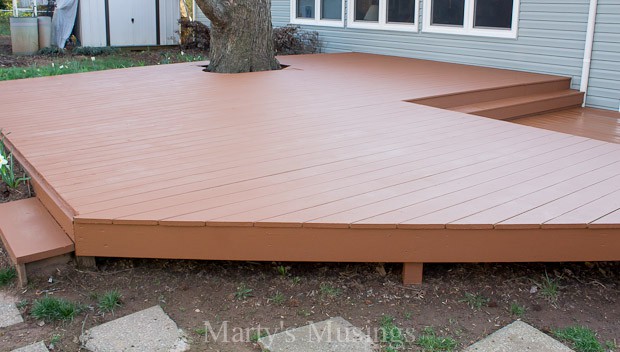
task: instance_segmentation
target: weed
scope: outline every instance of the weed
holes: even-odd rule
[[[288,267],[281,265],[280,265],[275,268],[280,276],[284,277],[288,276]]]
[[[237,290],[234,295],[235,297],[236,298],[240,300],[244,300],[252,296],[253,289],[252,289],[248,287],[243,283],[241,283],[237,288]]]
[[[572,326],[552,331],[555,337],[571,344],[574,350],[578,352],[604,352],[604,348],[596,338],[596,334],[590,329],[582,326]]]
[[[453,339],[449,337],[443,337],[437,336],[433,328],[428,327],[423,330],[421,335],[416,339],[416,344],[420,347],[426,352],[447,352],[452,351],[457,347],[457,342]]]
[[[380,341],[384,346],[383,350],[387,352],[391,351],[395,351],[404,347],[406,340],[401,329],[394,323],[394,318],[388,315],[384,315],[381,319],[380,326]]]
[[[13,281],[16,277],[17,276],[15,268],[11,267],[7,268],[1,268],[0,271],[0,287],[3,286],[7,285]]]
[[[404,314],[404,318],[407,320],[411,320],[413,315],[413,313],[411,312],[405,312]]]
[[[285,299],[284,295],[282,293],[278,292],[274,295],[274,296],[270,298],[270,301],[277,305],[280,305],[284,303]]]
[[[480,294],[465,293],[465,297],[458,302],[468,303],[467,304],[470,308],[478,310],[487,305],[489,301],[489,299]]]
[[[29,303],[29,301],[28,299],[24,299],[22,300],[16,304],[16,307],[21,310],[22,309],[26,308]]]
[[[57,344],[61,341],[62,336],[58,334],[53,334],[50,339],[49,345],[51,349],[54,349]]]
[[[263,337],[268,336],[268,332],[264,330],[258,330],[260,331],[255,331],[250,337],[250,341],[254,343],[258,342],[259,339]]]
[[[31,311],[32,316],[37,319],[42,319],[48,321],[71,320],[80,313],[84,308],[80,305],[65,299],[47,296],[45,297],[34,301]]]
[[[17,177],[15,174],[15,168],[13,154],[12,152],[7,153],[4,143],[5,136],[4,134],[1,140],[0,138],[0,175],[3,182],[11,189],[18,189],[19,184],[23,183],[31,179],[25,175],[22,177]],[[0,128],[0,134],[3,132]]]
[[[552,303],[557,301],[558,296],[559,292],[559,283],[557,278],[550,278],[546,271],[540,282],[533,282],[538,286],[540,290],[539,291],[542,296],[546,299]]]
[[[297,312],[298,315],[303,317],[307,317],[313,314],[309,311],[305,309],[302,309]]]
[[[511,303],[510,308],[509,310],[511,314],[517,317],[521,317],[525,312],[526,309],[525,306],[520,305],[516,302],[512,302],[514,303]]]
[[[301,277],[297,276],[296,276],[291,279],[293,280],[291,280],[294,285],[299,285],[301,282]]]
[[[194,328],[194,333],[195,333],[200,336],[205,336],[207,332],[207,329],[205,328],[196,328],[195,330]]]
[[[112,312],[118,307],[122,305],[121,299],[122,295],[116,290],[112,290],[104,293],[98,300],[98,307],[100,311],[105,313],[108,312]]]
[[[605,346],[608,351],[613,352],[614,352],[618,350],[618,346],[615,340],[613,341],[609,340],[605,342]]]
[[[340,295],[341,294],[341,290],[326,283],[322,283],[320,286],[320,292],[322,296],[327,297],[336,297]]]

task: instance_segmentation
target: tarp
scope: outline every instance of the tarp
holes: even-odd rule
[[[78,5],[78,0],[56,0],[56,8],[53,15],[52,22],[52,44],[57,46],[60,48],[64,48],[67,40],[70,36],[72,32],[76,18]]]

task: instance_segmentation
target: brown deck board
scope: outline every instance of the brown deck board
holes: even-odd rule
[[[283,57],[282,62],[292,66],[282,71],[229,75],[207,74],[195,63],[108,71],[0,83],[4,107],[0,122],[9,139],[45,187],[55,193],[45,203],[61,202],[73,212],[76,250],[80,255],[153,256],[183,258],[267,259],[280,260],[300,255],[297,260],[337,259],[338,249],[344,260],[385,260],[389,249],[380,248],[375,256],[345,244],[359,236],[373,249],[376,234],[394,234],[405,248],[392,260],[429,261],[418,249],[441,245],[457,229],[471,238],[493,243],[495,231],[535,239],[526,229],[549,235],[541,243],[566,236],[576,239],[584,228],[595,241],[582,253],[567,253],[564,258],[596,259],[596,245],[609,240],[608,235],[620,228],[617,198],[620,173],[620,145],[615,143],[620,133],[614,114],[578,109],[519,119],[517,124],[421,105],[409,101],[453,94],[489,94],[494,90],[524,92],[531,85],[569,85],[565,78],[544,75],[392,57],[353,53]],[[298,246],[316,247],[300,237],[306,234],[319,241],[333,241],[334,249],[306,253]],[[19,104],[24,91],[41,97],[39,104]],[[288,256],[268,247],[278,243],[296,248]],[[452,259],[437,254],[434,259],[452,261],[471,257],[453,253]],[[243,238],[264,252],[259,255],[244,247]],[[512,260],[517,256],[499,247],[497,252]],[[473,251],[483,259],[496,259],[496,255]],[[542,259],[542,252],[521,259]],[[572,243],[566,251],[585,246]],[[609,260],[611,250],[600,255]],[[43,94],[54,90],[54,98]]]

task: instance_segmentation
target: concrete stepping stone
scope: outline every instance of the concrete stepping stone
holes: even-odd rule
[[[273,352],[371,352],[378,351],[378,347],[369,336],[365,334],[359,329],[341,317],[335,317],[330,319],[298,328],[267,336],[258,340],[259,345],[264,349]]]
[[[41,341],[30,345],[13,350],[10,352],[49,352],[49,351],[45,344]]]
[[[515,321],[478,342],[465,349],[463,352],[523,352],[528,351],[537,352],[541,351],[550,352],[573,352],[573,350],[535,328],[521,321]]]
[[[89,329],[80,337],[83,347],[92,352],[136,352],[140,351],[159,352],[181,352],[189,349],[183,333],[172,319],[164,312],[160,306],[155,306]]]
[[[15,304],[16,301],[14,297],[8,295],[3,292],[0,292],[0,328],[6,327],[24,322],[20,313]]]

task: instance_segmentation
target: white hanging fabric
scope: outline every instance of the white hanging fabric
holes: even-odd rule
[[[52,22],[52,44],[57,46],[60,48],[64,48],[67,40],[70,36],[72,32],[76,18],[78,5],[78,0],[58,0],[56,3],[56,8],[53,15]]]

